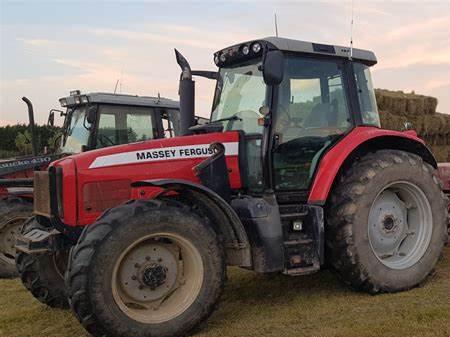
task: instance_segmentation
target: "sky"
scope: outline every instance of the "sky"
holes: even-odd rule
[[[160,96],[178,99],[178,87],[179,69],[175,61],[173,48],[180,50],[195,69],[214,70],[213,52],[230,45],[275,34],[273,13],[277,13],[279,36],[328,44],[349,45],[352,10],[352,2],[346,1],[321,2],[317,1],[272,1],[184,2],[76,1],[0,1],[0,125],[27,122],[27,110],[20,97],[26,96],[33,101],[37,123],[45,123],[50,109],[59,107],[58,99],[68,95],[70,90],[79,89],[83,92],[112,92],[119,79],[118,92],[149,96]],[[438,111],[450,114],[450,1],[373,1],[353,0],[353,38],[355,47],[373,50],[379,61],[372,71],[375,87],[431,95],[439,98]],[[209,116],[212,102],[214,83],[205,79],[197,79],[196,109],[198,115]]]

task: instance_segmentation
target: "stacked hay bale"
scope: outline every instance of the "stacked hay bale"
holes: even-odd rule
[[[402,130],[406,123],[411,123],[414,129],[422,139],[424,139],[435,155],[440,162],[450,162],[450,114],[444,114],[436,112],[436,108],[438,102],[436,98],[422,95],[416,95],[414,92],[410,94],[399,91],[392,91],[381,89],[376,89],[376,96],[381,119],[381,123],[383,128],[395,130]]]

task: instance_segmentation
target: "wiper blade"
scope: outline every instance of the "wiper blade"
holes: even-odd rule
[[[219,122],[228,121],[232,121],[237,120],[242,121],[243,119],[235,115],[229,117],[216,120],[213,121],[208,124],[211,124]]]

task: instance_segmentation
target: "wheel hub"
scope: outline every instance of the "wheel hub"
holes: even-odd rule
[[[200,291],[203,280],[203,269],[202,258],[198,251],[192,243],[178,234],[168,233],[158,233],[142,237],[133,243],[118,257],[112,276],[112,293],[115,301],[123,313],[134,320],[145,323],[158,323],[165,322],[185,311],[193,302]]]
[[[394,230],[395,222],[395,220],[392,215],[387,215],[383,221],[383,224],[385,232],[389,232]]]
[[[416,186],[407,182],[398,182],[387,187],[378,195],[373,204],[370,211],[368,221],[368,231],[370,244],[373,252],[380,261],[387,266],[394,269],[404,269],[409,267],[419,260],[427,248],[431,236],[432,220],[431,208],[427,199],[421,190]]]
[[[132,301],[143,302],[153,301],[162,298],[173,289],[177,282],[179,272],[176,248],[169,244],[153,242],[136,248],[123,260],[121,271],[119,271],[121,288],[124,292]]]
[[[149,267],[145,268],[142,274],[142,282],[152,290],[154,290],[165,283],[167,276],[167,268],[161,265],[154,263],[152,263]]]

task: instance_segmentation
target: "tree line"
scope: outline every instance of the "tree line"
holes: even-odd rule
[[[30,130],[28,125],[24,124],[17,124],[15,125],[0,126],[0,158],[10,158],[23,155],[28,155],[32,154],[32,139]],[[61,130],[59,127],[44,125],[36,125],[35,130],[36,130],[37,146],[39,153],[44,153],[46,149],[48,152],[53,152],[58,145],[58,140]]]

